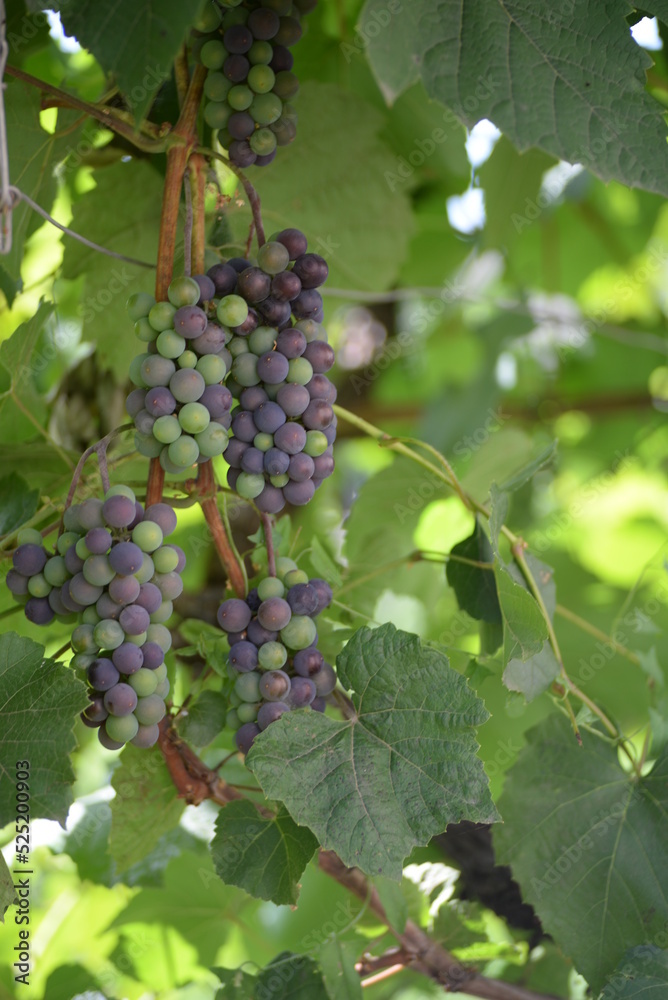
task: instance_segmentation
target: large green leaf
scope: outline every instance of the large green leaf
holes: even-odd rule
[[[136,748],[130,744],[124,748],[119,768],[113,773],[112,784],[116,793],[111,805],[112,816],[110,840],[110,853],[121,872],[145,857],[156,845],[162,835],[176,826],[184,808],[183,800],[179,799],[162,755],[157,747],[150,750]]]
[[[492,823],[497,817],[481,761],[475,756],[478,748],[474,728],[485,722],[489,715],[462,675],[452,669],[443,653],[421,646],[418,637],[384,625],[374,631],[364,627],[355,633],[338,659],[338,674],[344,689],[352,690],[356,716],[351,720],[339,721],[310,712],[287,713],[258,737],[246,760],[269,797],[283,801],[297,822],[311,827],[323,847],[335,850],[346,865],[357,866],[367,873],[401,879],[402,861],[416,844],[424,844],[449,823],[465,819]]]
[[[56,662],[44,659],[44,646],[11,632],[0,637],[0,716],[3,721],[0,737],[0,827],[16,818],[16,780],[17,762],[26,761],[29,772],[30,815],[33,819],[42,817],[58,821],[64,826],[72,797],[73,772],[68,755],[76,746],[73,728],[75,718],[88,704],[86,689],[71,670]]]
[[[410,203],[405,193],[391,191],[383,179],[385,173],[396,168],[395,156],[377,136],[384,123],[381,114],[356,96],[333,85],[308,82],[300,90],[298,141],[282,150],[261,184],[262,208],[267,232],[297,225],[309,238],[309,248],[325,257],[330,265],[330,284],[346,287],[379,290],[389,287],[396,278],[406,253],[413,227]]]
[[[608,981],[600,1000],[664,1000],[668,993],[668,952],[651,945],[644,945],[629,950],[620,962],[616,971]]]
[[[239,800],[231,803],[221,810],[216,821],[216,832],[210,846],[212,858],[218,875],[225,883],[238,886],[254,896],[280,904],[295,904],[299,894],[298,881],[318,846],[317,840],[307,828],[297,826],[285,808],[281,808],[274,817],[263,817],[249,800]]]
[[[36,348],[46,322],[52,313],[54,307],[42,302],[36,313],[28,320],[19,326],[12,336],[0,344],[0,367],[5,369],[9,384],[7,389],[0,393],[0,439],[7,442],[13,442],[35,437],[37,433],[33,420],[43,423],[46,412],[44,404],[36,390],[34,380],[42,360],[36,353]],[[0,378],[5,374],[0,371]]]
[[[500,861],[511,866],[525,899],[534,906],[546,931],[574,962],[596,993],[627,950],[629,942],[649,940],[664,926],[668,895],[668,842],[664,834],[668,807],[668,754],[662,754],[651,773],[635,781],[619,765],[616,749],[583,731],[583,748],[578,745],[568,721],[560,716],[551,718],[526,734],[529,743],[507,775],[500,804],[505,823],[495,836]]]
[[[39,490],[30,490],[27,481],[13,472],[0,479],[0,535],[6,534],[18,528],[33,516],[37,510],[39,495]]]
[[[455,591],[460,608],[476,619],[499,625],[502,620],[494,573],[489,569],[482,569],[471,562],[493,563],[493,551],[479,518],[477,516],[475,528],[471,536],[454,546],[450,553],[451,557],[462,557],[470,562],[459,562],[455,558],[451,558],[446,565],[446,577],[449,584]]]
[[[487,117],[496,124],[520,151],[535,146],[560,159],[583,163],[597,176],[663,194],[668,193],[668,151],[662,107],[645,91],[645,77],[652,60],[631,38],[625,16],[631,8],[617,0],[583,0],[577,3],[556,5],[548,0],[484,0],[466,5],[459,0],[421,0],[393,6],[385,0],[367,0],[360,22],[372,68],[389,101],[420,76],[429,95],[450,107],[467,126]]]
[[[128,103],[138,119],[144,116],[161,83],[170,73],[172,64],[197,13],[197,5],[176,0],[113,0],[105,4],[103,9],[93,0],[69,0],[61,8],[61,19],[67,34],[73,36],[94,55],[105,71],[114,75]]]

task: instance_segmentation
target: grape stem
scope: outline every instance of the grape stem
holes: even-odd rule
[[[266,242],[264,227],[261,212],[261,205],[260,198],[255,188],[242,171],[221,153],[206,147],[198,146],[195,151],[207,157],[211,157],[223,163],[230,171],[236,175],[241,182],[248,198],[252,214],[259,248]]]
[[[263,528],[265,543],[267,549],[268,567],[268,572],[269,576],[276,577],[276,559],[273,538],[272,521],[269,515],[265,513],[260,513],[260,517]]]
[[[199,466],[197,481],[200,505],[210,531],[214,545],[228,577],[229,582],[238,597],[242,598],[246,596],[247,586],[245,573],[236,554],[231,545],[224,527],[216,500],[216,484],[210,459]]]
[[[110,485],[109,480],[107,460],[107,450],[112,439],[118,434],[133,427],[129,424],[114,429],[97,442],[87,448],[82,454],[75,468],[59,525],[59,535],[62,534],[64,512],[71,506],[82,475],[86,460],[94,453],[96,454],[101,479],[104,492],[108,490]]]

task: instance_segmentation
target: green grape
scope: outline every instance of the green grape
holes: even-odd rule
[[[273,89],[276,77],[272,69],[267,65],[253,65],[249,71],[247,79],[248,87],[257,94],[265,94]],[[279,93],[279,97],[284,96]]]
[[[258,711],[260,706],[260,702],[254,704],[250,703],[244,703],[237,708],[236,712],[239,719],[242,724],[256,721]]]
[[[43,574],[48,583],[52,586],[60,586],[65,583],[69,576],[63,557],[59,555],[48,559],[43,570]]]
[[[76,544],[79,538],[78,534],[72,531],[65,531],[59,538],[56,545],[57,550],[60,555],[64,556],[71,546]]]
[[[74,669],[85,670],[93,663],[96,658],[96,655],[92,653],[85,653],[81,652],[75,654],[70,661],[70,666]]]
[[[259,582],[257,586],[257,590],[260,601],[278,597],[280,598],[284,597],[285,591],[285,587],[283,583],[278,577],[268,576]]]
[[[112,739],[120,743],[126,743],[133,739],[136,735],[139,727],[137,718],[132,713],[122,717],[110,715],[105,721],[104,726],[108,736]]]
[[[251,353],[248,338],[238,337],[233,337],[227,347],[228,350],[234,359],[235,358],[243,354]]]
[[[162,546],[152,553],[152,557],[156,572],[162,574],[171,572],[175,570],[178,564],[179,558],[178,554],[174,549],[169,546]]]
[[[290,262],[290,255],[288,250],[282,243],[276,242],[267,242],[258,250],[258,264],[265,272],[275,275],[285,270]]]
[[[167,697],[169,693],[170,689],[170,684],[168,680],[164,680],[163,682],[159,683],[155,693],[158,696],[164,701]]]
[[[292,71],[280,71],[276,76],[273,91],[281,100],[287,101],[296,96],[300,88],[297,76]],[[249,76],[249,85],[252,86],[250,83],[250,73]]]
[[[212,102],[223,102],[233,85],[222,72],[213,71],[208,73],[203,87],[205,96]],[[273,57],[273,49],[271,59]]]
[[[135,574],[133,574],[140,584],[149,582],[155,573],[155,569],[153,561],[151,557],[148,553],[144,553],[142,566],[140,568]]]
[[[247,54],[249,60],[253,67],[261,65],[266,67],[273,60],[273,48],[269,41],[261,40],[256,40]]]
[[[256,385],[261,381],[257,371],[257,363],[258,359],[256,355],[251,353],[245,353],[235,358],[231,368],[231,373],[233,377],[241,386],[248,387]]]
[[[169,445],[168,453],[170,461],[181,468],[186,468],[194,464],[199,456],[199,447],[194,438],[187,434],[182,434],[178,440]]]
[[[169,457],[169,446],[165,445],[162,449],[159,459],[161,466],[166,473],[170,475],[175,475],[180,474],[186,471],[184,467],[175,464]]]
[[[136,645],[141,647],[147,640],[147,634],[148,633],[144,632],[134,636],[126,636],[126,642]]]
[[[109,488],[104,495],[104,499],[105,501],[110,498],[117,495],[126,497],[134,503],[138,502],[136,496],[133,490],[128,486],[122,484],[118,484]]]
[[[151,624],[147,631],[148,641],[157,643],[165,653],[171,648],[172,640],[170,631],[163,624]]]
[[[313,376],[313,370],[309,361],[303,357],[299,357],[290,360],[287,381],[306,386]]]
[[[287,557],[278,557],[276,561],[276,569],[278,577],[283,581],[288,572],[298,569],[297,563],[293,560]]]
[[[179,412],[178,419],[181,426],[186,433],[194,435],[204,430],[208,425],[210,421],[210,415],[208,409],[203,404],[196,402],[191,402],[184,405]]]
[[[163,661],[153,672],[156,676],[159,684],[167,679],[167,666]]]
[[[208,458],[212,458],[222,454],[227,447],[229,436],[226,430],[219,423],[211,422],[205,430],[194,436],[200,451],[200,454]]]
[[[212,39],[205,43],[200,51],[199,56],[200,62],[209,69],[218,70],[222,67],[228,54],[222,42],[217,39]]]
[[[253,499],[261,493],[265,484],[264,476],[261,474],[254,474],[241,472],[237,480],[235,489],[240,496],[246,499]]]
[[[85,624],[89,624],[94,626],[101,620],[95,606],[88,606],[81,614],[81,621]]]
[[[200,291],[198,283],[190,277],[186,276],[181,276],[173,279],[168,288],[168,299],[177,309],[184,306],[193,305],[197,305],[200,297]]]
[[[143,317],[134,324],[134,330],[135,334],[140,341],[149,343],[155,340],[158,332],[152,327],[147,317]]]
[[[311,618],[307,616],[293,615],[289,622],[280,632],[281,639],[288,648],[295,650],[304,649],[311,645],[315,640],[317,636],[317,631],[315,623]]]
[[[156,303],[151,309],[148,315],[149,322],[154,329],[159,332],[173,327],[173,318],[177,308],[169,302],[162,301]]]
[[[77,653],[95,654],[99,648],[94,639],[94,629],[93,625],[87,624],[83,624],[76,627],[73,631],[71,639],[72,649]]]
[[[182,430],[178,417],[172,414],[163,416],[157,418],[153,426],[153,435],[157,442],[167,445],[175,441],[181,436]]]
[[[260,432],[255,437],[253,441],[254,447],[263,452],[267,451],[273,446],[274,442],[273,435]]]
[[[162,624],[169,620],[173,613],[173,601],[163,601],[159,608],[149,616],[151,623],[157,623]]]
[[[162,447],[159,441],[155,438],[153,434],[148,435],[136,432],[134,438],[136,450],[145,457],[151,458],[155,458],[159,457]]]
[[[283,111],[283,103],[280,98],[272,93],[256,95],[248,110],[254,121],[261,126],[267,126],[275,122],[280,118]]]
[[[155,671],[142,668],[127,678],[127,682],[137,694],[139,698],[146,697],[154,693],[159,681],[155,675]]]
[[[327,341],[327,335],[323,326],[312,319],[304,319],[295,324],[295,328],[300,330],[304,335],[308,343],[314,340],[323,340]]]
[[[247,319],[249,310],[248,305],[242,297],[237,295],[232,294],[223,297],[220,301],[217,308],[217,316],[221,323],[229,327],[236,327],[241,325]]]
[[[136,321],[142,318],[147,317],[153,305],[155,305],[155,298],[147,292],[139,292],[131,295],[127,301],[126,308],[129,316],[132,321]]]
[[[289,481],[289,476],[286,472],[284,474],[272,476],[270,477],[270,481],[272,485],[282,489]]]
[[[227,129],[228,128],[222,128],[218,130],[218,134],[217,136],[219,144],[225,149],[229,149],[230,145],[234,141],[233,138]],[[231,108],[230,111],[231,114]]]
[[[32,544],[42,546],[43,540],[41,533],[35,529],[31,528],[24,528],[18,532],[17,539],[17,546],[21,546],[27,544]]]
[[[226,727],[232,730],[236,730],[241,727],[241,722],[237,713],[236,709],[232,709],[227,712],[225,722]]]
[[[315,430],[308,430],[306,437],[306,443],[303,450],[308,455],[314,458],[323,454],[327,449],[329,445],[326,437],[323,432]]]
[[[309,582],[309,576],[304,570],[295,569],[287,572],[284,577],[284,582],[287,589],[288,589],[297,584],[305,584]]]
[[[251,352],[259,356],[271,351],[275,346],[276,342],[277,332],[273,327],[265,326],[258,326],[249,336],[247,339]]]
[[[260,128],[251,135],[249,139],[249,143],[253,152],[262,156],[271,154],[277,148],[277,142],[275,134],[268,128]]]
[[[298,119],[297,111],[294,106],[290,103],[284,103],[282,113],[283,117],[288,121],[290,121],[296,124]]]
[[[158,336],[156,342],[157,349],[161,356],[173,360],[179,358],[186,348],[186,340],[173,330],[164,330]]]
[[[94,586],[106,587],[116,575],[110,564],[107,555],[92,555],[85,560],[82,573],[85,579]]]
[[[253,99],[253,91],[248,87],[242,84],[239,84],[232,87],[227,96],[227,103],[236,111],[244,111],[249,107]]]
[[[81,536],[76,543],[75,548],[76,555],[82,560],[86,560],[91,554],[89,550],[86,545],[85,538]]]
[[[97,623],[94,628],[94,640],[100,649],[111,650],[115,649],[125,641],[125,633],[118,621],[111,619],[103,619]]]
[[[149,553],[153,552],[161,546],[163,542],[163,531],[157,523],[150,521],[142,521],[133,528],[131,537],[133,542],[144,552]]]
[[[38,573],[29,578],[27,588],[28,588],[28,592],[31,596],[43,598],[48,596],[52,589],[52,585],[47,581],[43,573]]]
[[[263,670],[270,670],[281,669],[287,661],[287,651],[284,645],[278,642],[272,641],[263,644],[259,649],[258,654],[258,661]]]
[[[219,101],[209,101],[205,106],[203,116],[206,123],[213,129],[224,129],[232,113],[232,110],[227,102]]]
[[[245,0],[222,0],[224,6],[227,10],[223,17],[223,28],[225,29],[237,24],[244,24],[248,21],[249,11],[244,6],[237,10],[231,8],[238,8]]]
[[[238,696],[234,690],[232,690],[229,695],[229,703],[233,708],[237,708],[241,704],[243,703],[241,698]],[[233,668],[231,668],[232,672],[230,678],[235,680],[238,676],[238,672]]]
[[[144,725],[153,725],[159,723],[164,717],[166,710],[164,702],[161,696],[157,692],[144,697],[140,697],[134,711],[134,715],[137,721]]]
[[[240,674],[235,681],[234,688],[235,693],[241,698],[242,702],[253,703],[260,700],[259,687],[259,682],[261,677],[260,673],[254,671]]]
[[[141,375],[148,387],[166,386],[169,382],[176,369],[173,360],[162,357],[159,353],[154,355],[150,355],[142,362],[141,369]]]
[[[219,27],[222,17],[220,10],[212,0],[204,0],[200,7],[198,14],[193,26],[196,30],[205,33],[209,33],[214,31]]]
[[[217,355],[213,354],[209,354],[201,357],[196,364],[196,369],[203,377],[206,385],[211,385],[220,383],[224,378],[227,372],[225,361]]]
[[[132,384],[140,388],[148,388],[147,384],[144,379],[141,371],[144,361],[151,356],[147,353],[143,353],[134,357],[130,363],[129,370],[129,377]]]
[[[177,364],[180,369],[187,368],[193,369],[197,366],[198,358],[197,354],[193,350],[187,349],[181,354],[177,360]]]

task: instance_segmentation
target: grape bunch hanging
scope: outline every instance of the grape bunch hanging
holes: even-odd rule
[[[314,8],[317,0],[266,0],[261,3],[245,0],[241,3],[223,2],[223,10],[214,2],[206,5],[198,20],[193,52],[209,71],[203,89],[208,100],[204,108],[204,119],[211,128],[217,130],[219,143],[228,151],[230,161],[240,168],[268,165],[275,158],[277,147],[288,145],[296,136],[297,115],[291,101],[298,94],[299,82],[292,70],[293,58],[290,49],[302,35],[300,16]]]

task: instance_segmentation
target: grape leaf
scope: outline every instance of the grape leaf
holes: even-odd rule
[[[506,567],[497,562],[495,572],[499,598],[504,624],[504,665],[513,659],[526,660],[540,652],[547,637],[547,626],[539,607],[533,596],[522,586],[514,580]]]
[[[73,36],[92,53],[106,72],[114,74],[118,83],[138,121],[145,115],[161,83],[169,76],[172,64],[196,15],[196,6],[178,0],[162,0],[158,3],[151,0],[115,0],[105,3],[103,11],[95,0],[69,0],[61,8],[61,19],[66,33]]]
[[[39,490],[30,490],[27,482],[19,475],[12,473],[0,479],[0,535],[4,535],[17,529],[33,516],[37,511],[39,496]]]
[[[485,570],[471,564],[450,559],[446,565],[446,577],[449,584],[455,591],[459,607],[475,619],[495,624],[501,623],[502,619],[494,574],[491,570]],[[486,534],[477,516],[473,534],[452,548],[450,556],[459,556],[472,561],[489,563],[493,563],[493,552]]]
[[[579,748],[567,720],[555,715],[527,734],[528,744],[507,774],[500,805],[505,825],[496,830],[495,839],[500,863],[509,864],[526,900],[534,906],[546,931],[572,960],[596,994],[624,954],[630,941],[649,940],[664,925],[668,894],[668,842],[663,834],[668,803],[668,753],[662,752],[651,773],[635,781],[618,765],[617,749],[582,731],[583,747]]]
[[[625,17],[626,7],[615,0],[583,0],[579,3],[555,5],[547,0],[483,0],[475,4],[464,4],[459,0],[415,0],[409,4],[388,4],[386,0],[367,0],[360,23],[371,67],[388,100],[392,100],[419,76],[429,96],[445,104],[469,127],[485,117],[498,126],[520,151],[536,146],[559,159],[585,164],[598,177],[666,195],[668,191],[668,149],[662,108],[645,90],[646,74],[653,60],[632,40]]]
[[[322,976],[315,962],[309,957],[292,953],[286,951],[279,954],[256,976],[252,976],[240,969],[212,968],[225,987],[217,995],[217,999],[225,1000],[229,997],[233,1000],[269,1000],[322,1000],[324,987]]]
[[[197,747],[207,746],[225,728],[225,719],[228,708],[228,700],[219,692],[204,690],[193,704],[188,707],[187,713],[179,723],[179,731],[185,740]]]
[[[640,997],[644,1000],[664,1000],[668,992],[668,952],[651,945],[643,945],[629,950],[621,960],[614,974],[609,978],[600,1000],[635,1000]]]
[[[494,247],[508,251],[522,229],[516,222],[524,217],[529,205],[535,205],[539,194],[543,175],[555,163],[554,159],[537,150],[519,154],[505,137],[501,137],[487,162],[482,165],[479,173],[480,183],[485,193],[485,223],[483,237],[486,246]]]
[[[277,904],[295,904],[299,894],[298,881],[319,844],[310,830],[296,825],[285,808],[281,808],[274,817],[263,817],[249,800],[240,800],[229,803],[218,815],[215,835],[210,846],[212,858],[219,877],[227,884],[239,886],[255,897],[272,901]]]
[[[318,950],[318,960],[327,995],[330,1000],[362,1000],[363,994],[359,973],[355,969],[355,964],[359,958],[360,949],[358,941],[343,941],[334,934],[324,942]]]
[[[512,659],[508,661],[503,676],[503,681],[508,690],[521,692],[529,703],[549,688],[553,680],[558,676],[560,668],[549,642],[545,641],[540,651],[525,660],[519,659]]]
[[[12,875],[3,856],[0,852],[0,923],[4,923],[4,916],[9,906],[13,904],[16,898]]]
[[[246,759],[269,798],[283,801],[298,824],[310,826],[323,847],[335,850],[346,865],[400,880],[403,860],[415,845],[424,844],[450,822],[466,819],[488,822],[498,819],[478,751],[474,728],[488,719],[487,711],[462,676],[450,667],[446,656],[433,649],[422,647],[417,637],[386,624],[374,630],[363,628],[355,633],[337,660],[338,674],[343,687],[354,691],[355,718],[341,722],[312,712],[287,713],[257,738]]]
[[[0,716],[4,720],[0,737],[0,828],[16,817],[16,765],[18,761],[29,761],[30,813],[32,819],[41,817],[59,821],[64,827],[72,796],[73,773],[68,754],[77,746],[73,728],[75,718],[88,704],[86,689],[73,672],[59,663],[44,659],[44,646],[11,632],[0,637]]]
[[[0,438],[4,441],[11,442],[33,438],[36,433],[35,426],[25,415],[26,410],[41,424],[46,414],[44,403],[37,393],[34,382],[40,359],[35,350],[46,321],[53,311],[53,307],[42,302],[35,314],[28,320],[19,326],[12,335],[0,345],[0,365],[9,374],[9,386],[4,392],[0,392]]]
[[[162,835],[176,826],[184,808],[184,802],[179,798],[161,753],[157,747],[148,750],[137,748],[129,744],[123,750],[118,769],[114,773],[111,784],[117,793],[111,804],[112,817],[110,839],[110,854],[117,864],[119,871],[123,871],[144,858],[156,845]]]

